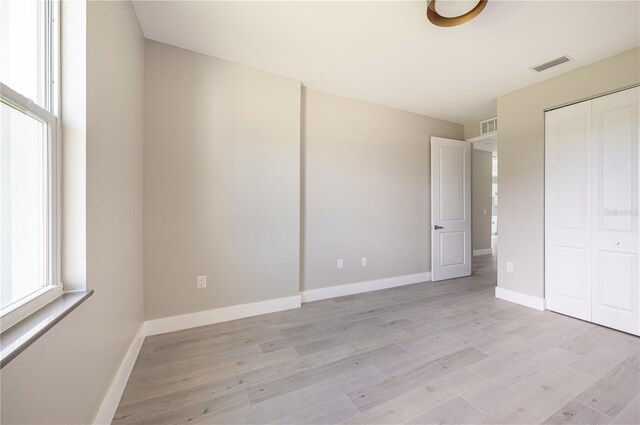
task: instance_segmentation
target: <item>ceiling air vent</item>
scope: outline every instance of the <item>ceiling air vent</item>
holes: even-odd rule
[[[498,127],[497,121],[497,117],[495,117],[480,122],[481,131],[480,135],[483,135],[497,131]]]
[[[566,56],[562,56],[560,57],[552,60],[542,64],[536,66],[531,69],[535,70],[536,72],[540,72],[559,65],[567,62],[571,60]]]

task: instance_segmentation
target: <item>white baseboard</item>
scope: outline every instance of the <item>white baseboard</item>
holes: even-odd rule
[[[130,345],[112,382],[94,420],[94,424],[111,424],[127,382],[145,338],[145,323],[142,323],[136,335]]]
[[[543,311],[545,310],[545,299],[502,288],[496,286],[495,293],[495,297],[501,299],[519,304],[535,309]]]
[[[412,274],[362,282],[333,286],[323,288],[306,290],[301,292],[303,302],[307,302],[343,296],[395,287],[423,282],[431,280],[431,272]]]
[[[492,249],[490,248],[486,248],[488,249],[479,249],[473,250],[473,256],[477,256],[484,255],[492,254]]]
[[[297,308],[301,306],[301,296],[294,296],[226,307],[193,313],[151,320],[146,322],[147,335],[153,335],[181,330],[185,329],[233,320],[264,314]]]

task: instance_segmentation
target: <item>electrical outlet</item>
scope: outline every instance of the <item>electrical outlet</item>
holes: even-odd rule
[[[512,262],[507,262],[506,265],[506,270],[509,272],[513,272],[514,270],[514,263]]]
[[[202,289],[207,287],[207,276],[197,276],[197,287],[198,289]]]
[[[368,262],[367,257],[362,257],[361,263],[362,267],[367,267]]]
[[[343,259],[338,259],[337,262],[337,269],[343,269],[344,265]]]

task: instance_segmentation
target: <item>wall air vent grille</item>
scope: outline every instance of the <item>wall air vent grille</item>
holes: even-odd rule
[[[552,60],[542,64],[533,67],[531,68],[537,72],[540,72],[559,65],[570,61],[570,58],[566,56],[562,56],[560,57]]]
[[[481,130],[480,135],[483,135],[497,131],[498,129],[497,117],[495,117],[480,122],[480,128]]]

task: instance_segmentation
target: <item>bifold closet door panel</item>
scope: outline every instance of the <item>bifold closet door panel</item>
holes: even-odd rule
[[[583,102],[546,113],[545,182],[545,271],[546,301],[548,309],[585,320],[591,320],[591,294],[592,274],[590,266],[591,250],[591,163],[591,102]]]
[[[592,316],[593,322],[635,334],[640,334],[639,295],[639,219],[638,215],[639,193],[639,136],[638,103],[640,88],[635,88],[592,100],[593,153],[592,226],[592,263],[593,271],[592,294],[593,301]]]

